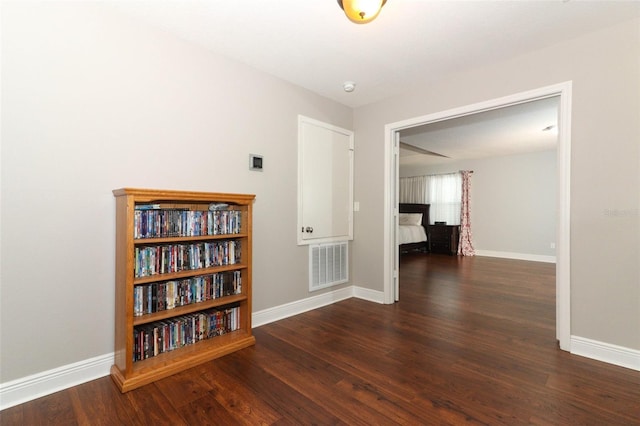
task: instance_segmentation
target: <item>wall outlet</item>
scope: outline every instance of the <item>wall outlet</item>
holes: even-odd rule
[[[551,242],[550,244],[550,248],[553,249],[557,248],[556,247],[556,246],[555,242]]]

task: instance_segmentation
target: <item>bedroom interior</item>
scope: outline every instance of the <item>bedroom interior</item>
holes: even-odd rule
[[[475,248],[483,255],[554,262],[554,256],[556,219],[553,215],[555,200],[553,196],[557,183],[555,178],[557,139],[559,98],[554,96],[542,99],[409,128],[400,131],[400,149],[399,174],[401,183],[399,211],[402,212],[403,201],[410,199],[415,203],[418,199],[413,193],[420,191],[417,187],[403,192],[402,186],[411,185],[409,178],[430,175],[443,176],[465,168],[470,169],[480,167],[481,176],[474,175],[471,180],[472,230],[477,227],[481,245]],[[534,198],[543,197],[545,206],[542,210],[524,199],[526,206],[509,206],[508,198],[515,195],[518,182],[522,182],[522,189]],[[533,168],[526,173],[535,173],[544,184],[538,187],[529,185],[524,177],[509,170],[509,160],[515,169],[524,161],[536,162],[538,170]],[[521,229],[510,217],[521,216],[526,209],[544,211],[543,215],[526,219],[537,224],[528,235],[529,229]],[[503,168],[502,172],[512,180],[511,186],[495,181],[501,177],[494,173],[490,178],[486,177],[487,161],[498,160],[493,166]],[[491,204],[482,200],[487,194],[483,188],[478,188],[481,200],[474,196],[477,185],[490,186],[503,197],[504,201]],[[525,232],[519,238],[525,241],[536,239],[535,235],[544,235],[529,246],[514,248],[507,235]],[[431,220],[431,225],[460,225],[459,219],[436,219]],[[489,222],[500,223],[500,229],[496,230]],[[496,234],[495,238],[487,238],[490,233]],[[508,164],[500,164],[500,158]]]
[[[562,190],[569,174],[567,128],[569,123],[566,105],[568,87],[550,87],[536,91],[415,119],[412,127],[402,123],[401,140],[417,135],[419,149],[427,149],[427,156],[411,152],[410,162],[400,157],[400,177],[408,191],[400,190],[400,199],[415,198],[415,193],[423,192],[417,177],[403,178],[428,173],[436,177],[463,168],[479,169],[479,185],[471,193],[471,199],[477,205],[473,209],[472,222],[481,226],[488,224],[494,242],[500,250],[477,250],[478,255],[556,263],[555,242],[558,237],[561,243],[562,262],[556,268],[557,317],[556,330],[561,349],[569,345],[568,327],[570,311],[568,281],[567,200],[568,194]],[[451,231],[459,228],[454,226],[444,227],[432,226],[441,239],[452,245],[460,237]],[[502,248],[510,246],[509,239],[515,237],[525,242],[542,235],[542,239],[529,246],[506,251]],[[565,125],[561,143],[558,142],[559,129],[557,125],[559,118]],[[549,255],[541,255],[537,251],[545,246],[552,250]],[[523,229],[519,224],[521,220],[537,225]],[[524,219],[532,212],[541,213],[541,217]],[[396,282],[395,295],[401,294],[400,285]],[[481,240],[480,248],[489,246],[485,240]],[[461,158],[463,162],[448,159],[457,156]],[[413,167],[412,163],[432,163]],[[559,210],[554,209],[559,195]],[[555,236],[556,226],[560,231],[559,236]],[[445,250],[449,255],[457,252]],[[424,130],[432,126],[432,132]]]
[[[277,8],[262,0],[166,2],[110,1],[78,2],[5,0],[0,5],[2,73],[0,334],[0,424],[90,424],[120,420],[118,424],[205,424],[212,412],[227,424],[244,417],[247,423],[357,423],[358,417],[400,423],[461,421],[562,424],[577,419],[600,424],[634,424],[639,410],[640,335],[635,326],[640,311],[638,190],[638,102],[628,95],[640,89],[640,2],[388,2],[373,23],[353,26],[333,0],[286,1],[287,7]],[[112,189],[131,187],[255,195],[251,258],[251,319],[258,345],[121,396],[108,375],[114,360],[116,222]],[[429,165],[405,164],[392,180],[393,131],[399,131],[402,143],[412,143],[407,123],[550,88],[563,92],[560,111],[570,105],[564,136],[572,148],[495,156]],[[346,244],[347,280],[311,293],[309,250],[296,244],[296,227],[298,123],[300,114],[354,132],[352,228]],[[400,177],[444,173],[472,169],[472,223],[476,258],[436,254],[428,230],[434,220],[432,203],[393,203],[390,189]],[[391,206],[399,206],[403,221],[424,230],[418,241],[396,246]],[[562,345],[555,330],[554,300],[572,301],[572,309],[563,311]],[[555,260],[569,267],[557,272],[571,292],[549,293]],[[393,274],[406,284],[401,303],[393,303]],[[247,167],[250,154],[264,159],[260,173]],[[439,146],[418,149],[455,158]],[[557,220],[563,197],[572,212]],[[486,392],[488,382],[501,388],[497,395]],[[507,265],[515,266],[508,278],[499,273]],[[530,305],[517,302],[522,294],[533,299]],[[532,287],[517,286],[524,275]],[[438,286],[423,286],[426,277]]]
[[[477,167],[485,171],[484,161],[501,157],[507,162],[519,163],[520,159],[514,160],[513,154],[531,160],[528,155],[542,151],[547,153],[546,167],[556,168],[557,131],[549,133],[549,129],[557,130],[559,101],[558,96],[544,99],[438,122],[401,131],[400,135],[405,151],[401,154],[399,164],[400,188],[399,219],[399,237],[401,244],[407,233],[403,228],[412,228],[402,224],[403,212],[427,211],[428,218],[429,204],[404,204],[402,199],[415,198],[415,193],[423,190],[419,184],[412,188],[407,187],[419,176],[455,173],[459,167]],[[430,254],[421,258],[427,266],[436,253],[458,256],[457,241],[460,237],[458,230],[460,221],[454,220],[447,225],[445,221],[434,220],[424,225],[429,241],[422,252]],[[533,253],[505,253],[507,251],[483,252],[481,247],[479,253],[494,257],[516,258],[547,262],[555,271],[555,258],[550,256],[546,258],[538,257]],[[544,232],[544,226],[556,229],[555,217],[551,216],[543,221],[537,220],[535,225],[524,230],[514,227],[511,232],[519,231],[522,239],[527,239],[527,234]],[[420,243],[400,245],[400,254],[405,255],[404,264],[412,264],[419,255]],[[551,179],[542,187],[528,193],[533,198],[538,198],[538,190],[555,193],[556,179]],[[429,250],[436,234],[436,239],[446,241],[444,250]],[[451,264],[451,268],[471,268],[462,261]],[[491,220],[491,213],[486,211],[481,214],[481,220]],[[518,176],[511,174],[513,188],[518,186]],[[498,191],[500,186],[484,180],[483,185],[491,184]],[[505,273],[509,273],[510,263],[504,262]],[[500,206],[496,203],[492,209],[506,209],[505,205]],[[405,142],[408,138],[416,143],[415,147]],[[428,275],[428,269],[424,269],[424,280]],[[398,292],[403,293],[401,280]],[[555,248],[555,239],[549,245]],[[477,224],[472,214],[472,224]],[[540,168],[535,174],[544,173]],[[404,267],[401,259],[398,266]],[[555,201],[547,198],[547,203]],[[540,132],[531,132],[536,128]],[[447,148],[447,142],[453,145]]]

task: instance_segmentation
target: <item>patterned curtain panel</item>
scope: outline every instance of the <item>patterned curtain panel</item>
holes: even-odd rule
[[[460,238],[458,248],[458,255],[469,256],[475,256],[475,251],[472,242],[472,237],[470,219],[470,176],[472,172],[468,171],[461,171],[462,183],[462,191],[460,217]]]

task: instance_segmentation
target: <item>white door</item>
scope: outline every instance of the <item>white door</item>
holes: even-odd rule
[[[353,174],[353,132],[308,118],[299,116],[299,150],[298,221],[298,244],[312,244],[331,241],[352,240]]]

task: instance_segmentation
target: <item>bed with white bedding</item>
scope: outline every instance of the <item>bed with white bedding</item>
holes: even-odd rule
[[[429,223],[429,204],[399,203],[399,229],[398,240],[400,252],[407,252],[413,250],[428,251],[428,239],[426,230]]]

